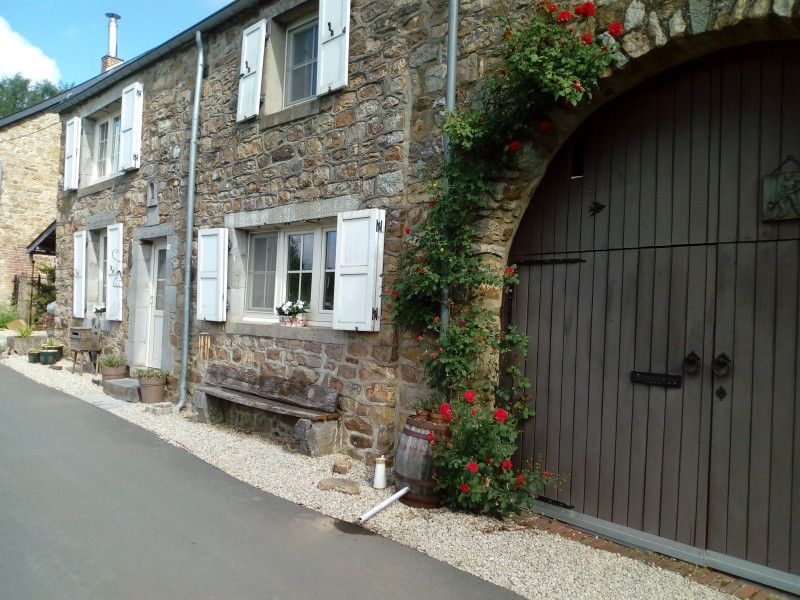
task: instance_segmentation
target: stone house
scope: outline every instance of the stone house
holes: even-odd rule
[[[42,234],[47,235],[49,226],[55,222],[57,197],[59,189],[59,175],[60,121],[58,115],[51,112],[52,106],[58,101],[57,97],[0,119],[0,303],[9,304],[14,293],[14,277],[36,275],[34,260],[53,260],[47,257],[35,258],[28,253],[28,246]],[[24,303],[27,299],[27,290],[18,290],[16,301]],[[54,253],[48,250],[44,255]]]
[[[776,226],[756,218],[760,180],[799,153],[794,70],[800,47],[800,7],[794,2],[634,2],[604,3],[590,22],[598,36],[614,21],[625,26],[615,67],[588,108],[551,110],[553,128],[523,145],[519,167],[496,183],[492,210],[480,217],[481,249],[489,261],[518,263],[523,282],[509,305],[512,320],[532,337],[527,365],[538,415],[523,433],[523,458],[541,458],[546,469],[572,474],[567,486],[544,494],[558,504],[542,509],[594,531],[613,531],[616,537],[791,589],[800,589],[800,533],[784,525],[800,521],[796,490],[800,489],[797,398],[798,221],[787,213]],[[88,324],[93,305],[106,304],[104,349],[124,351],[133,363],[169,370],[171,394],[191,398],[210,365],[231,365],[241,371],[315,383],[338,390],[340,449],[366,462],[392,451],[404,417],[425,390],[415,339],[393,329],[381,292],[380,274],[393,272],[405,228],[425,217],[422,168],[441,160],[448,1],[238,0],[163,45],[125,64],[61,105],[63,185],[58,204],[59,292],[74,300],[59,307],[57,329]],[[460,89],[474,87],[487,67],[494,17],[529,10],[524,2],[462,2],[458,38],[457,78]],[[742,285],[774,290],[767,315],[737,312],[730,262],[696,274],[694,266],[715,264],[715,255],[684,257],[685,248],[753,248],[762,241],[775,269],[762,273],[748,267],[737,277]],[[753,393],[755,347],[779,347],[782,372]],[[274,309],[288,298],[309,301],[308,327],[281,327]],[[728,329],[742,331],[736,351],[736,385],[713,380],[731,371],[731,348],[713,345]],[[685,323],[719,322],[730,312],[730,325],[698,334]],[[242,424],[265,425],[258,411],[238,411],[235,417]],[[685,285],[719,292],[719,309],[708,293],[695,302]],[[740,497],[759,507],[768,488],[765,512],[741,511]],[[199,90],[196,151],[192,131],[195,90]],[[712,413],[725,396],[732,400],[724,416]],[[773,440],[773,451],[754,451],[765,436]],[[563,270],[573,264],[589,271],[577,278]],[[692,389],[692,410],[675,411]],[[187,248],[192,283],[185,298]],[[782,476],[758,483],[764,468]]]

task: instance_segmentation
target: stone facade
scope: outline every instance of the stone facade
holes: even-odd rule
[[[349,85],[291,110],[236,122],[236,104],[242,31],[260,18],[277,16],[297,2],[266,3],[246,10],[204,35],[207,74],[203,81],[197,166],[195,229],[231,226],[230,217],[279,209],[303,214],[303,206],[343,205],[352,208],[380,207],[386,210],[384,271],[391,274],[403,241],[403,228],[424,218],[426,199],[421,191],[422,168],[441,160],[448,1],[353,0],[351,4]],[[61,250],[58,272],[59,293],[72,297],[72,236],[75,231],[116,222],[124,223],[122,284],[126,290],[122,321],[108,324],[104,346],[125,351],[137,362],[143,356],[135,345],[144,328],[139,311],[149,260],[148,240],[165,239],[167,255],[164,368],[171,372],[170,387],[174,392],[180,368],[179,348],[183,283],[190,128],[197,50],[190,43],[128,75],[117,87],[139,80],[145,87],[141,167],[103,182],[60,194],[58,240]],[[232,309],[225,324],[192,321],[189,354],[189,398],[210,363],[225,363],[250,372],[296,378],[339,389],[343,450],[365,461],[393,451],[398,428],[416,398],[426,393],[414,339],[397,335],[384,308],[380,333],[341,332],[324,327],[297,329],[246,321]],[[481,216],[482,248],[491,261],[504,262],[518,223],[553,154],[595,108],[663,69],[726,46],[779,37],[800,37],[799,5],[790,1],[700,3],[695,1],[602,3],[591,23],[599,35],[615,20],[625,24],[621,53],[592,106],[578,110],[553,109],[551,132],[522,148],[520,168],[496,184],[492,208]],[[458,85],[464,90],[476,85],[487,65],[494,17],[529,10],[530,2],[462,1],[459,34]],[[60,331],[81,322],[72,318],[70,305],[61,305],[56,323]],[[200,332],[211,334],[211,355],[202,359],[196,345]],[[61,113],[65,121],[98,98],[87,97],[85,104]],[[233,231],[232,262],[242,253]],[[147,186],[157,191],[156,199],[148,207]],[[241,279],[231,277],[230,290],[241,289]]]
[[[8,304],[12,296],[14,276],[23,274],[30,276],[32,266],[25,248],[56,218],[56,202],[59,186],[59,163],[60,121],[57,115],[42,111],[11,122],[0,128],[0,163],[2,167],[2,178],[0,182],[0,304]]]

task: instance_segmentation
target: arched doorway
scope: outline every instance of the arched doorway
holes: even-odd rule
[[[784,194],[769,192],[774,204],[765,212],[761,206],[763,177],[800,169],[788,156],[800,157],[800,42],[786,42],[731,50],[701,59],[652,79],[594,114],[555,157],[532,199],[512,245],[509,261],[518,265],[521,283],[513,298],[512,321],[531,337],[526,365],[537,414],[523,432],[521,458],[542,461],[544,468],[570,475],[562,489],[546,491],[547,497],[590,517],[701,550],[704,555],[747,560],[744,570],[781,571],[800,590],[800,217],[800,178],[783,177]],[[788,207],[776,214],[775,201]]]

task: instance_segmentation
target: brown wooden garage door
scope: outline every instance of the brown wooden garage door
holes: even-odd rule
[[[762,177],[773,173],[789,155],[800,158],[800,44],[788,43],[747,48],[706,58],[654,79],[595,114],[553,161],[524,218],[513,245],[511,261],[518,263],[521,283],[513,298],[513,321],[531,337],[526,365],[538,414],[524,430],[521,456],[570,476],[565,486],[545,494],[586,514],[649,533],[800,575],[800,329],[800,220],[763,221],[759,204]],[[789,160],[782,172],[800,168]]]

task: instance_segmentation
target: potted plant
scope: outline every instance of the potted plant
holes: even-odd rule
[[[39,347],[35,347],[28,350],[28,357],[29,363],[38,363],[40,359],[40,352]]]
[[[137,369],[132,372],[132,376],[138,379],[140,388],[141,399],[143,403],[158,403],[163,401],[164,387],[166,383],[167,372],[159,369],[147,368],[142,369]]]
[[[45,365],[52,365],[56,363],[59,357],[59,353],[58,349],[53,347],[43,346],[39,352],[39,363]]]
[[[49,337],[46,344],[43,345],[43,348],[48,349],[52,349],[56,350],[57,354],[56,361],[60,360],[63,356],[64,344],[56,343],[53,337]]]
[[[305,326],[306,322],[305,312],[308,313],[308,304],[301,299],[296,301],[287,301],[276,309],[280,319],[280,324],[284,326],[291,326],[300,327]]]
[[[117,353],[101,355],[98,359],[99,366],[103,381],[108,381],[125,378],[126,376],[128,360],[125,355]]]

